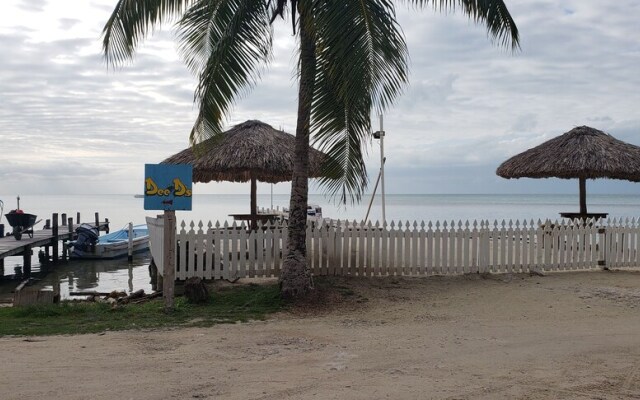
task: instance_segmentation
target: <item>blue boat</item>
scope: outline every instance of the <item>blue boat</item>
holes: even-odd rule
[[[69,246],[73,247],[71,254],[71,258],[100,259],[110,259],[127,256],[129,251],[129,243],[131,243],[133,253],[147,251],[149,247],[149,232],[146,224],[133,226],[133,234],[130,241],[129,236],[129,229],[125,228],[99,237],[98,231],[94,226],[87,224],[82,224],[76,230],[78,237],[75,241],[69,242]]]

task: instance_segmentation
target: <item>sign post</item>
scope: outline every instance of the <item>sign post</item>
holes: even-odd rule
[[[185,165],[145,164],[145,185],[144,210],[164,210],[163,269],[163,295],[166,313],[174,310],[175,271],[176,255],[176,221],[175,210],[192,210],[192,165]]]
[[[165,305],[165,311],[173,311],[174,307],[175,272],[175,263],[176,257],[175,253],[176,237],[176,219],[174,210],[164,210],[164,246],[163,263],[164,267],[163,271],[164,275],[163,280],[163,297]]]

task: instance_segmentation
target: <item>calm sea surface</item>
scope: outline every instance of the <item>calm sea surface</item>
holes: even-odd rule
[[[490,220],[557,219],[560,212],[578,211],[578,195],[548,195],[386,195],[386,221],[440,221],[486,219]],[[92,290],[101,291],[151,289],[148,267],[149,257],[144,254],[136,257],[130,265],[126,260],[96,261],[71,261],[46,274],[35,274],[42,286],[49,286],[57,281],[61,283],[61,293],[65,298],[71,290]],[[50,218],[52,212],[65,213],[74,218],[79,211],[84,221],[93,221],[95,212],[99,212],[101,219],[109,218],[112,231],[126,226],[128,222],[144,223],[144,217],[158,214],[143,210],[143,199],[128,195],[23,195],[20,208],[43,219]],[[178,221],[230,221],[228,214],[249,212],[249,195],[201,195],[194,195],[192,212],[177,212]],[[587,200],[589,212],[608,212],[610,217],[640,217],[640,195],[589,195]],[[310,195],[309,203],[321,205],[324,218],[359,220],[364,219],[370,198],[355,206],[338,206],[322,195]],[[0,296],[15,288],[15,272],[22,264],[22,257],[6,258],[3,278],[0,282]],[[258,206],[263,207],[288,206],[289,195],[262,195],[258,195]],[[380,201],[378,196],[373,203],[369,219],[375,222],[381,218]],[[15,207],[15,195],[0,195],[5,204],[5,213]],[[34,272],[40,271],[36,252],[34,252]],[[7,220],[2,218],[1,223],[9,230]],[[42,222],[35,227],[42,227]]]

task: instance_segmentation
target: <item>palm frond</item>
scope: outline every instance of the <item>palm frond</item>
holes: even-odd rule
[[[345,202],[349,196],[352,202],[358,201],[367,185],[367,177],[363,157],[366,142],[370,135],[370,115],[372,108],[382,111],[391,105],[407,84],[408,56],[405,41],[396,19],[394,5],[390,0],[376,0],[364,2],[329,0],[318,3],[314,14],[317,34],[317,49],[318,69],[313,107],[313,122],[314,142],[330,156],[326,166],[327,177],[320,181],[332,196],[341,196],[341,201]]]
[[[297,7],[299,0],[275,0],[272,11],[272,16],[270,22],[272,23],[278,16],[285,20],[285,14],[287,10],[287,4],[289,4],[291,11],[292,30],[294,35],[296,34],[296,21]],[[268,0],[270,4],[272,0]]]
[[[314,99],[312,106],[313,119],[312,128],[314,135],[314,144],[328,155],[323,166],[323,173],[320,182],[326,189],[329,195],[335,198],[339,197],[339,202],[344,204],[349,200],[353,203],[360,200],[363,192],[367,185],[367,172],[365,167],[363,150],[370,130],[369,110],[371,109],[371,96],[363,96],[358,98],[359,104],[347,103],[350,99],[346,99],[340,95],[340,85],[328,75],[330,68],[325,59],[319,59],[317,70]]]
[[[211,30],[215,29],[212,23],[214,16],[224,2],[220,1],[205,1],[198,1],[186,11],[176,25],[178,48],[180,54],[188,68],[194,73],[197,74],[203,69],[210,56],[212,49],[211,44],[212,34]]]
[[[458,5],[461,7],[464,13],[477,23],[484,23],[487,28],[487,32],[490,37],[499,41],[502,46],[509,47],[513,50],[519,49],[519,34],[518,29],[504,1],[500,0],[403,0],[406,2],[418,7],[424,7],[430,4],[436,9],[443,11],[450,10],[454,11]]]
[[[178,17],[194,0],[119,0],[112,14],[103,29],[102,35],[103,41],[103,53],[107,64],[112,65],[120,64],[133,58],[137,44],[148,35],[153,28],[163,23]]]
[[[224,117],[236,98],[252,87],[260,77],[260,66],[269,61],[271,57],[273,32],[270,23],[270,13],[266,2],[253,0],[201,0],[189,9],[178,24],[181,52],[190,68],[198,73],[199,81],[195,94],[195,100],[199,107],[199,112],[190,136],[191,143],[196,143],[219,134],[222,130]]]

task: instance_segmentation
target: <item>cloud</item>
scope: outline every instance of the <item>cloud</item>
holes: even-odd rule
[[[77,19],[67,18],[61,18],[59,21],[59,25],[61,29],[65,30],[69,30],[81,23],[81,21]]]
[[[495,178],[495,168],[502,160],[580,125],[589,125],[635,144],[640,144],[640,121],[636,116],[640,101],[640,75],[636,70],[640,62],[640,25],[636,24],[640,6],[635,0],[622,0],[612,3],[589,0],[527,0],[508,4],[522,34],[521,51],[513,53],[487,39],[486,29],[458,13],[442,14],[429,8],[421,11],[398,6],[398,17],[407,38],[411,59],[410,87],[385,116],[385,141],[389,186],[391,192],[439,192],[561,190],[560,186],[542,184],[534,180],[521,180],[516,184]],[[164,27],[141,45],[132,64],[116,69],[107,68],[101,54],[100,33],[115,4],[110,0],[93,0],[88,2],[8,0],[0,20],[0,150],[3,187],[26,193],[38,185],[38,191],[61,191],[61,182],[78,181],[80,186],[103,192],[138,192],[144,163],[159,161],[187,146],[189,133],[196,115],[193,98],[196,81],[179,59],[170,26]],[[253,90],[240,97],[228,117],[229,125],[256,118],[294,133],[297,107],[297,83],[295,79],[295,41],[288,21],[275,21],[274,58]],[[378,141],[370,142],[367,164],[374,179],[379,167]],[[244,186],[220,185],[214,189],[244,193]],[[625,191],[629,187],[605,182],[603,186]],[[71,184],[63,190],[77,190]],[[374,115],[373,127],[379,126]]]
[[[18,6],[22,9],[29,12],[40,12],[44,11],[45,7],[48,4],[47,0],[31,0],[27,2],[18,2]]]

